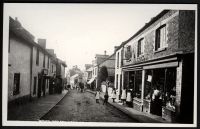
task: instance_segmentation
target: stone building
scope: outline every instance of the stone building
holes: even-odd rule
[[[132,98],[133,108],[137,110],[162,116],[165,119],[171,122],[188,123],[193,123],[194,88],[194,55],[195,33],[195,11],[183,10],[164,10],[147,23],[135,34],[130,38],[119,46],[116,51],[115,74],[117,75],[115,86],[120,92],[118,93],[119,97],[122,89],[126,89],[127,92],[131,92]],[[159,94],[155,94],[155,91],[159,91]],[[155,97],[159,95],[159,98]]]

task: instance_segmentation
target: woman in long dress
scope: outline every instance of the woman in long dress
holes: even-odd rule
[[[99,89],[98,92],[97,90],[95,95],[96,103],[99,103],[100,95]]]
[[[124,89],[123,88],[122,93],[121,99],[124,106],[124,102],[126,101],[126,90]]]
[[[116,96],[116,92],[115,88],[113,88],[112,93],[111,99],[112,97],[113,100],[113,104],[115,102]]]

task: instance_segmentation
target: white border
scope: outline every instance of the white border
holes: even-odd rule
[[[195,79],[194,86],[194,123],[192,124],[184,124],[160,123],[162,124],[156,123],[124,123],[108,122],[110,123],[102,122],[67,122],[59,121],[61,122],[55,121],[37,121],[39,122],[31,121],[7,121],[7,107],[8,83],[8,44],[5,43],[8,43],[9,18],[7,14],[6,13],[6,5],[13,4],[11,3],[4,3],[3,26],[3,63],[2,67],[3,71],[2,80],[3,87],[2,88],[2,125],[5,126],[78,126],[87,127],[91,126],[96,127],[196,127],[197,125],[197,81],[196,83],[197,77],[197,27],[197,4],[151,4],[151,6],[155,6],[167,7],[171,9],[179,9],[192,10],[196,10],[195,17],[195,66],[194,75]],[[137,7],[141,7],[148,6],[150,5],[144,4],[137,4]],[[14,4],[19,4],[19,3],[14,3]],[[21,4],[23,4],[24,3],[20,3]]]

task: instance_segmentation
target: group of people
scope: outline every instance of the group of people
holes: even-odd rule
[[[84,92],[84,86],[85,88],[84,83],[80,82],[78,83],[76,83],[75,86],[76,90],[82,92]]]
[[[104,100],[103,105],[108,103],[108,97],[109,99],[108,91],[107,89],[104,96]],[[115,102],[116,96],[116,91],[114,87],[111,94],[111,98],[113,99],[113,104]],[[99,103],[100,96],[100,92],[98,89],[95,94],[96,103]]]

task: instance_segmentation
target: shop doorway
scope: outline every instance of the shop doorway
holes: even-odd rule
[[[41,77],[39,73],[38,75],[38,98],[42,97],[41,96]]]

